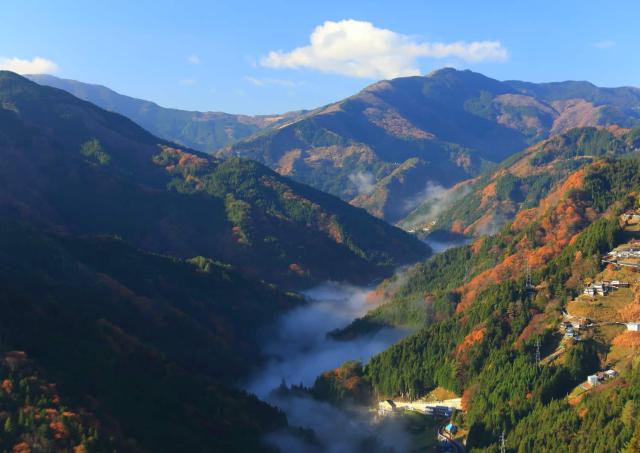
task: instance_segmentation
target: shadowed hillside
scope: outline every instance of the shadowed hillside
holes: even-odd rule
[[[0,75],[0,117],[0,153],[5,163],[0,170],[0,181],[3,186],[0,214],[66,232],[116,234],[141,248],[188,258],[200,255],[230,263],[259,278],[295,286],[305,286],[325,279],[346,280],[363,283],[389,272],[398,264],[418,259],[427,252],[427,247],[411,236],[333,197],[282,177],[258,163],[240,159],[221,161],[158,139],[122,116],[108,112],[59,90],[40,86],[14,74],[3,71]]]
[[[225,266],[202,259],[186,261],[143,252],[113,237],[78,238],[41,233],[29,227],[2,221],[0,225],[0,331],[0,349],[25,351],[41,371],[71,403],[93,411],[103,428],[97,429],[102,436],[116,435],[118,444],[134,443],[122,451],[209,451],[214,448],[242,451],[260,447],[260,436],[268,430],[285,426],[286,420],[283,414],[243,392],[230,389],[237,379],[259,362],[255,332],[284,310],[301,303],[299,298],[283,294],[268,286],[248,280]],[[0,414],[4,424],[9,416],[16,423],[24,418],[14,406],[2,406],[10,412]],[[76,419],[61,417],[59,429],[70,437]],[[27,435],[38,425],[23,425],[19,429]],[[37,403],[36,394],[21,403],[26,406]],[[83,442],[100,445],[102,441]]]

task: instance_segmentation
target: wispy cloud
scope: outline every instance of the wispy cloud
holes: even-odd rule
[[[260,87],[272,85],[273,86],[292,87],[301,85],[303,83],[284,79],[266,78],[258,78],[250,76],[245,76],[244,79],[248,82],[256,86],[260,86]]]
[[[310,45],[296,48],[290,52],[280,51],[271,51],[259,61],[264,66],[274,68],[307,68],[361,78],[391,78],[401,76],[419,75],[417,60],[424,57],[435,58],[457,58],[467,62],[504,61],[508,59],[508,52],[499,41],[449,42],[420,42],[414,38],[385,29],[375,27],[372,23],[358,20],[343,20],[338,22],[328,21],[316,27],[310,36]]]
[[[369,172],[360,171],[349,175],[349,180],[356,188],[358,195],[367,195],[372,193],[375,189],[375,178],[373,174]]]
[[[195,79],[189,78],[184,78],[186,79],[181,79],[179,82],[180,85],[187,86],[192,86],[197,84],[197,82]]]
[[[594,43],[593,46],[594,47],[598,49],[609,49],[615,46],[616,42],[612,40],[605,40]]]
[[[196,65],[200,64],[201,62],[200,58],[197,55],[193,54],[188,57],[187,58],[187,62],[191,64]]]
[[[51,60],[36,56],[30,60],[21,59],[14,57],[12,58],[0,57],[0,70],[6,70],[22,74],[35,74],[52,73],[58,70],[57,64]]]

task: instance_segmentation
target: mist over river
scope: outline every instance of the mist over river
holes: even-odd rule
[[[263,353],[268,359],[262,369],[251,377],[244,388],[287,413],[290,426],[312,428],[325,449],[309,444],[286,432],[278,432],[270,435],[267,440],[285,452],[311,452],[324,451],[346,453],[357,451],[361,448],[363,440],[375,437],[375,444],[382,450],[403,452],[409,443],[409,436],[397,420],[390,418],[375,421],[375,414],[366,408],[358,407],[341,408],[295,393],[284,396],[273,391],[283,383],[311,387],[317,376],[326,371],[336,368],[348,360],[358,360],[365,364],[373,356],[410,333],[404,329],[384,328],[374,334],[363,336],[350,341],[337,341],[327,337],[327,333],[337,328],[344,327],[374,307],[366,302],[366,294],[373,289],[332,282],[328,282],[303,293],[310,303],[285,313],[273,326],[263,332]],[[449,248],[464,244],[465,240],[439,241],[427,241],[435,253],[441,253]]]
[[[389,345],[401,338],[406,332],[395,329],[385,328],[374,334],[351,341],[336,341],[326,336],[328,332],[347,325],[354,319],[363,315],[373,306],[367,306],[365,299],[368,290],[348,285],[329,282],[304,293],[311,303],[295,309],[282,316],[273,328],[267,330],[263,353],[270,358],[265,367],[249,383],[247,389],[263,399],[284,380],[289,384],[302,384],[310,387],[317,376],[323,372],[337,367],[346,360],[355,359],[366,363],[371,356],[383,350]]]
[[[290,425],[313,429],[327,451],[336,452],[351,452],[356,450],[363,440],[374,434],[381,446],[402,445],[406,436],[397,423],[391,420],[374,424],[373,414],[364,408],[341,408],[303,396],[278,396],[272,393],[284,380],[287,384],[301,384],[307,387],[312,386],[317,376],[323,372],[337,367],[345,361],[353,359],[365,362],[410,332],[398,329],[385,328],[374,334],[361,337],[351,341],[336,341],[326,336],[328,332],[347,325],[354,319],[363,315],[374,306],[366,304],[365,297],[369,289],[343,284],[328,282],[304,293],[311,303],[284,314],[275,325],[266,331],[263,353],[269,358],[264,367],[249,380],[246,389],[283,410],[287,415]],[[306,444],[293,436],[283,433],[275,433],[267,439],[280,447],[282,451],[318,451],[318,447]]]

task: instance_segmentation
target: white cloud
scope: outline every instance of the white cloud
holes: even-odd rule
[[[0,70],[6,70],[18,73],[19,74],[35,74],[52,73],[57,71],[58,67],[56,63],[50,60],[37,56],[29,60],[25,60],[14,57],[12,58],[0,57]]]
[[[197,55],[193,54],[188,57],[187,58],[187,62],[191,64],[197,65],[201,63],[201,61],[199,57]]]
[[[186,78],[179,81],[180,85],[187,86],[191,86],[196,85],[197,81],[194,79],[188,78]]]
[[[420,75],[416,59],[425,57],[436,58],[457,58],[469,62],[494,61],[505,61],[509,54],[499,41],[459,42],[447,43],[431,42],[419,42],[414,38],[385,29],[378,28],[369,22],[353,20],[343,20],[338,22],[327,21],[315,28],[310,37],[310,45],[296,48],[290,52],[272,51],[260,60],[261,65],[273,68],[308,68],[355,77],[368,78],[391,78],[401,76]]]
[[[610,40],[602,40],[604,41],[600,41],[593,44],[593,47],[600,49],[609,49],[615,46],[617,42]]]
[[[250,76],[245,76],[244,79],[248,82],[256,86],[260,86],[261,87],[271,85],[286,87],[292,87],[301,85],[303,83],[284,79],[264,78],[257,78]]]

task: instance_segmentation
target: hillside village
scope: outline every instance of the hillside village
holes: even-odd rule
[[[576,405],[587,393],[600,386],[620,385],[620,373],[630,368],[633,358],[640,347],[640,238],[640,212],[632,211],[620,215],[620,222],[627,241],[612,249],[601,257],[602,270],[583,282],[581,294],[569,301],[557,322],[555,336],[558,340],[555,348],[542,356],[540,342],[536,344],[536,358],[540,367],[563,361],[566,352],[581,342],[592,339],[604,356],[600,370],[590,375],[565,397],[570,405]],[[438,451],[464,451],[467,433],[456,424],[456,419],[466,411],[461,398],[441,388],[417,400],[395,399],[380,400],[376,409],[379,417],[404,416],[409,413],[419,415],[430,420],[427,425],[437,440]],[[531,272],[527,268],[526,289],[532,296],[539,290],[531,281]]]
[[[621,244],[603,256],[601,262],[605,268],[592,279],[585,281],[582,293],[568,303],[558,329],[562,337],[557,349],[540,362],[547,364],[559,359],[572,344],[591,338],[605,350],[610,346],[601,371],[588,376],[585,382],[581,384],[568,395],[569,402],[575,404],[586,393],[597,386],[607,383],[615,385],[615,378],[619,376],[621,370],[631,366],[631,362],[640,345],[640,275],[640,241],[636,237],[640,229],[640,212],[632,211],[621,214],[620,219],[623,230],[630,239],[627,243]]]

